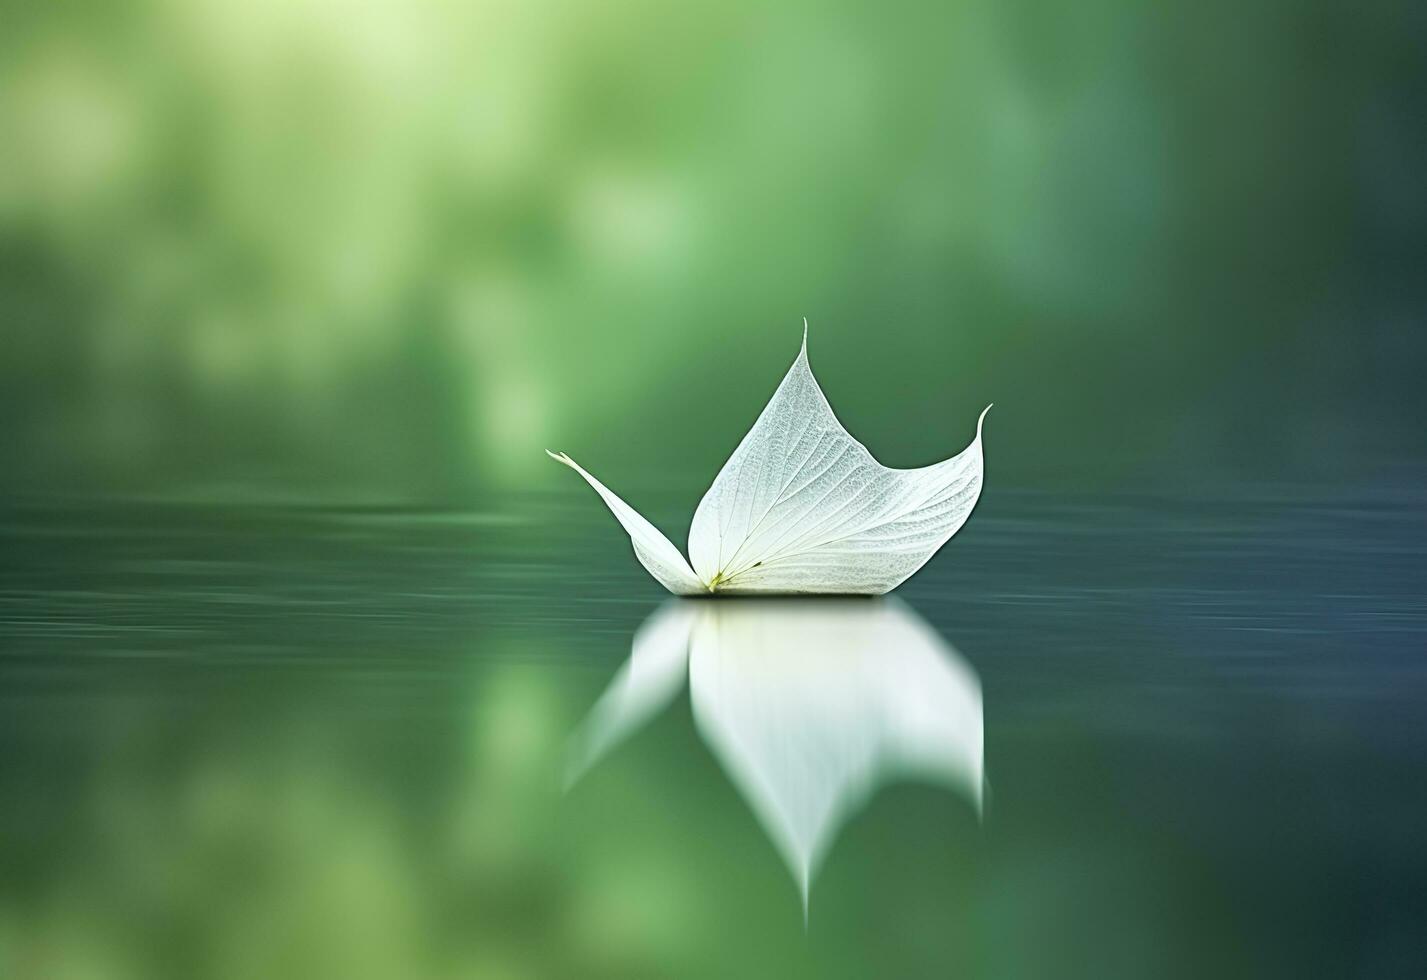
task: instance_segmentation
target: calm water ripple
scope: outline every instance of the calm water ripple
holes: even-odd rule
[[[1413,961],[1427,925],[1427,658],[1427,524],[1420,494],[1398,486],[1334,501],[1283,487],[1196,495],[1064,499],[1014,491],[990,495],[967,527],[896,599],[785,615],[781,607],[702,602],[704,653],[675,653],[638,712],[592,707],[628,682],[632,637],[667,598],[634,562],[623,534],[581,493],[485,501],[469,512],[253,508],[126,502],[10,502],[0,524],[0,962],[53,964],[61,947],[125,977],[338,975],[355,929],[393,976],[503,975],[1240,977],[1385,976]],[[957,755],[974,729],[901,729],[935,689],[948,706],[975,689],[975,756]],[[561,776],[578,732],[603,741],[575,787],[562,793]],[[675,534],[688,501],[655,496],[647,512]],[[912,757],[956,775],[938,784],[884,762]],[[962,664],[972,686],[944,683],[940,663]],[[913,665],[905,636],[925,629],[927,648]]]

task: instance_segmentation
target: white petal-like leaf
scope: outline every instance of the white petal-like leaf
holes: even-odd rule
[[[634,540],[636,553],[655,577],[675,594],[703,591],[738,594],[887,593],[913,574],[964,524],[978,500],[983,482],[982,424],[989,407],[981,413],[972,444],[951,459],[912,470],[884,467],[841,426],[808,366],[805,329],[802,349],[767,406],[724,466],[696,509],[688,541],[692,570],[663,535],[566,456],[555,457],[577,469],[604,498]]]
[[[630,536],[636,556],[648,571],[669,591],[678,595],[689,595],[707,592],[706,587],[693,572],[680,552],[658,529],[564,453],[552,453],[547,450],[547,454],[578,472],[599,494]]]

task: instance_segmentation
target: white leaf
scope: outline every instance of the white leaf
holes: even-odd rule
[[[927,623],[899,602],[848,601],[833,603],[677,603],[663,607],[636,633],[633,654],[574,739],[571,758],[581,773],[676,695],[686,651],[692,704],[697,728],[779,851],[807,901],[809,883],[843,823],[889,779],[911,775],[960,789],[980,808],[984,770],[983,718],[980,685],[974,670]]]
[[[658,529],[564,453],[552,453],[547,450],[547,454],[578,472],[600,495],[630,536],[636,556],[648,571],[669,591],[678,595],[692,595],[707,591],[676,547]]]
[[[887,593],[913,574],[964,524],[978,500],[983,482],[982,424],[989,407],[981,413],[972,444],[952,458],[917,469],[885,468],[841,426],[812,374],[807,361],[806,323],[802,350],[765,408],[725,465],[696,509],[688,539],[692,571],[667,538],[565,456],[555,457],[577,469],[598,490],[633,537],[640,560],[673,593],[704,591],[738,594]]]

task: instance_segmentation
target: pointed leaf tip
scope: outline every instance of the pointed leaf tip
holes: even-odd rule
[[[624,529],[629,533],[637,558],[658,581],[675,594],[688,595],[704,591],[701,583],[677,548],[652,524],[567,455],[546,450],[550,456],[578,473],[600,496]]]
[[[808,327],[808,322],[806,317],[803,317],[804,331],[802,341],[802,348],[804,352],[806,351]]]
[[[977,439],[981,439],[982,429],[984,419],[994,405],[993,403],[987,405],[978,418],[977,429]]]

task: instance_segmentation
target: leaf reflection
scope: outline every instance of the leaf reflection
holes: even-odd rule
[[[572,740],[568,784],[573,784],[608,752],[676,698],[687,675],[696,727],[777,848],[799,886],[806,909],[811,879],[844,822],[886,782],[899,777],[923,778],[964,792],[980,812],[984,766],[982,697],[977,674],[958,652],[908,606],[896,600],[670,600],[635,631],[632,654]]]

